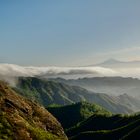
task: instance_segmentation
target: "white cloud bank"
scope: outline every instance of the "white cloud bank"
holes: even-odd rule
[[[24,77],[41,76],[47,76],[45,77],[64,75],[84,75],[89,74],[95,76],[95,75],[110,76],[115,74],[117,73],[113,70],[108,68],[98,67],[31,67],[33,66],[26,67],[10,64],[0,64],[0,76],[17,77],[24,76]]]
[[[14,84],[13,79],[20,77],[32,77],[39,76],[47,78],[54,77],[72,78],[93,77],[98,76],[118,76],[135,77],[140,77],[140,68],[134,68],[118,69],[99,67],[33,67],[31,66],[25,67],[17,65],[9,64],[0,64],[0,78],[1,80],[5,80],[9,82]]]

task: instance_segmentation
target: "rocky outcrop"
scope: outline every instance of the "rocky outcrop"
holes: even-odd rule
[[[21,96],[20,96],[8,86],[4,83],[0,81],[0,139],[4,139],[15,140],[67,140],[67,138],[65,134],[64,133],[63,129],[58,121],[43,107],[33,102],[28,100]]]

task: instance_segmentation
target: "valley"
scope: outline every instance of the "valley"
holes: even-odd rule
[[[101,140],[104,138],[111,140],[126,140],[133,137],[134,135],[138,135],[140,122],[139,107],[139,101],[132,97],[126,94],[121,95],[117,96],[113,96],[103,93],[96,93],[88,90],[76,85],[75,86],[59,80],[49,80],[32,77],[19,77],[16,87],[10,87],[4,82],[0,82],[0,102],[1,106],[0,134],[0,138],[4,140],[19,140],[19,136],[23,139],[30,140],[68,140],[66,139],[75,140],[82,140],[86,139],[91,140],[94,138],[96,140]]]

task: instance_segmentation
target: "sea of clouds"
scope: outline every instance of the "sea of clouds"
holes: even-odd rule
[[[140,68],[122,68],[115,69],[111,68],[99,67],[55,67],[51,66],[41,67],[27,66],[22,66],[11,64],[0,64],[0,79],[9,82],[14,85],[14,83],[13,81],[19,77],[33,77],[54,78],[58,77],[67,78],[78,78],[89,77],[114,76],[132,77],[136,77],[139,78],[140,76]]]

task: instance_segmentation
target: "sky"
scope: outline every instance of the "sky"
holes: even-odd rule
[[[1,0],[0,3],[0,63],[9,63],[21,65],[34,66],[81,66],[88,65],[100,62],[110,58],[113,58],[126,61],[136,60],[140,60],[140,0],[118,0],[114,1],[110,0],[44,0]]]

